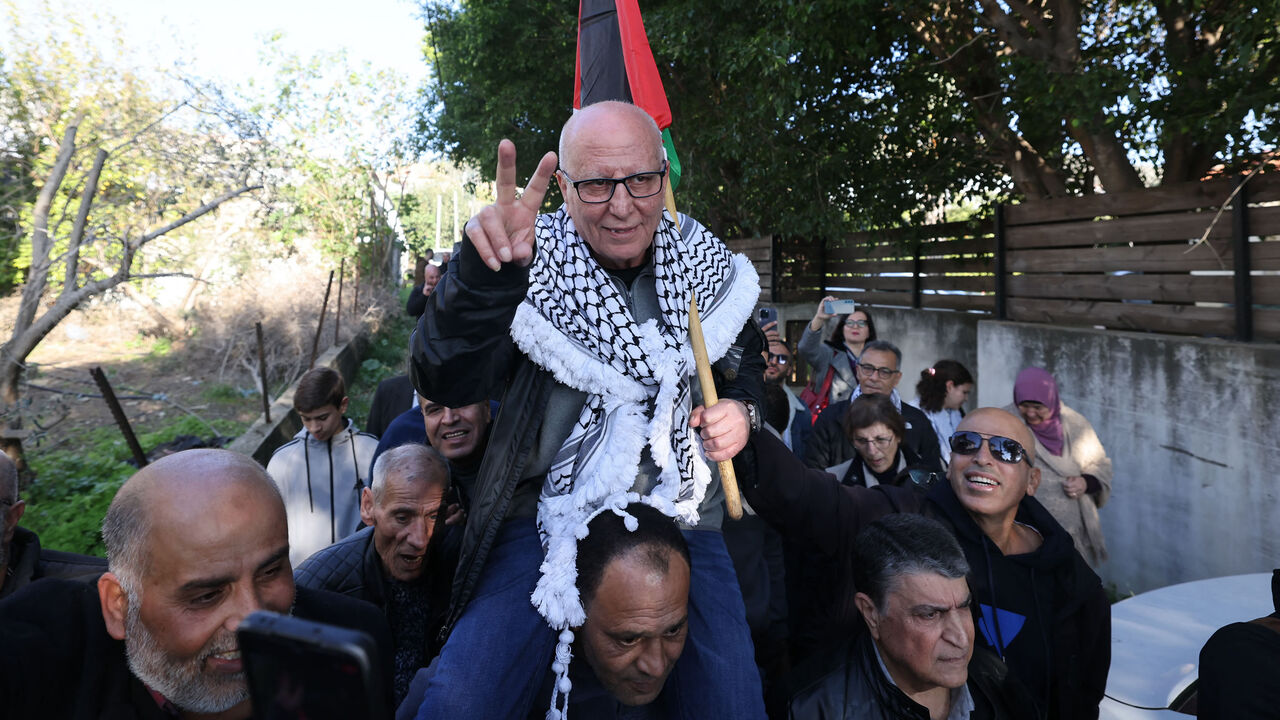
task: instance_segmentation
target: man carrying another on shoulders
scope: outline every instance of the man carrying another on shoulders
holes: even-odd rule
[[[630,493],[681,521],[692,558],[689,643],[669,682],[680,688],[681,717],[762,718],[761,690],[737,582],[719,530],[723,494],[706,461],[730,460],[744,445],[750,428],[759,428],[764,340],[750,317],[760,291],[753,267],[694,221],[663,214],[667,166],[658,127],[643,110],[619,101],[586,106],[565,124],[558,169],[555,152],[545,154],[521,198],[516,199],[514,146],[500,143],[496,202],[468,222],[460,253],[433,294],[414,337],[412,374],[419,392],[452,408],[497,397],[502,403],[476,484],[448,622],[451,630],[419,718],[524,717],[532,705],[538,683],[517,681],[570,645],[565,631],[586,619],[574,587],[576,545],[589,516],[602,507],[627,505]],[[696,294],[708,351],[723,382],[718,405],[701,406],[687,333],[689,300]],[[565,205],[553,214],[537,215],[554,170]],[[505,639],[499,646],[482,640],[497,634]]]

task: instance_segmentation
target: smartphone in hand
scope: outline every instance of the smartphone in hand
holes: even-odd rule
[[[391,717],[384,692],[383,673],[374,639],[362,632],[265,611],[257,611],[247,616],[236,630],[255,720],[348,720],[353,717],[386,720]]]
[[[778,319],[777,309],[772,307],[762,307],[758,312],[758,316],[757,320],[759,325],[763,327],[765,325],[770,322],[776,323]]]
[[[824,302],[824,313],[831,315],[842,315],[849,314],[855,311],[857,307],[856,302],[852,300],[828,300]]]

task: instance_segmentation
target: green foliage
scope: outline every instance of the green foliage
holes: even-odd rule
[[[363,421],[367,419],[370,405],[379,381],[407,372],[408,339],[414,327],[414,319],[400,312],[383,324],[371,340],[367,355],[362,364],[348,391],[350,403],[347,415],[357,420],[357,426],[363,427]]]
[[[101,522],[117,490],[137,469],[128,462],[132,456],[119,430],[112,426],[88,431],[75,440],[76,447],[61,449],[55,452],[33,453],[30,457],[37,478],[23,494],[28,506],[21,523],[38,534],[44,547],[101,556],[105,554],[100,535]],[[209,431],[204,422],[187,415],[155,431],[138,434],[139,443],[146,451],[169,442],[181,435],[207,436]],[[218,419],[211,423],[218,432],[227,435],[236,435],[244,429],[243,423]]]
[[[1240,164],[1277,145],[1280,2],[1243,4],[1217,0],[1137,0],[1036,4],[819,0],[812,2],[706,3],[693,0],[653,0],[644,4],[644,23],[674,115],[672,133],[686,170],[677,203],[723,235],[760,233],[839,236],[849,231],[920,221],[931,209],[970,197],[1092,192],[1096,177],[1107,183],[1138,182],[1139,170],[1168,182],[1197,179],[1215,163]],[[491,179],[497,140],[509,136],[518,147],[518,176],[523,182],[545,150],[555,148],[573,86],[576,14],[562,3],[496,1],[481,3],[423,0],[434,77],[424,90],[418,140],[458,163],[474,163]]]

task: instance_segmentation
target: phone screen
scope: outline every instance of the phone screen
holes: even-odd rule
[[[249,627],[247,633],[242,625],[239,637],[255,720],[318,720],[385,717],[383,705],[374,686],[369,656],[342,636],[361,634],[288,617],[291,625],[304,623],[312,627],[312,636],[291,636],[288,629]]]

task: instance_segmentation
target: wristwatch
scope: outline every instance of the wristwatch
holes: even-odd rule
[[[762,428],[762,423],[759,409],[754,401],[748,400],[740,400],[748,411],[749,421],[751,431],[758,431]]]

